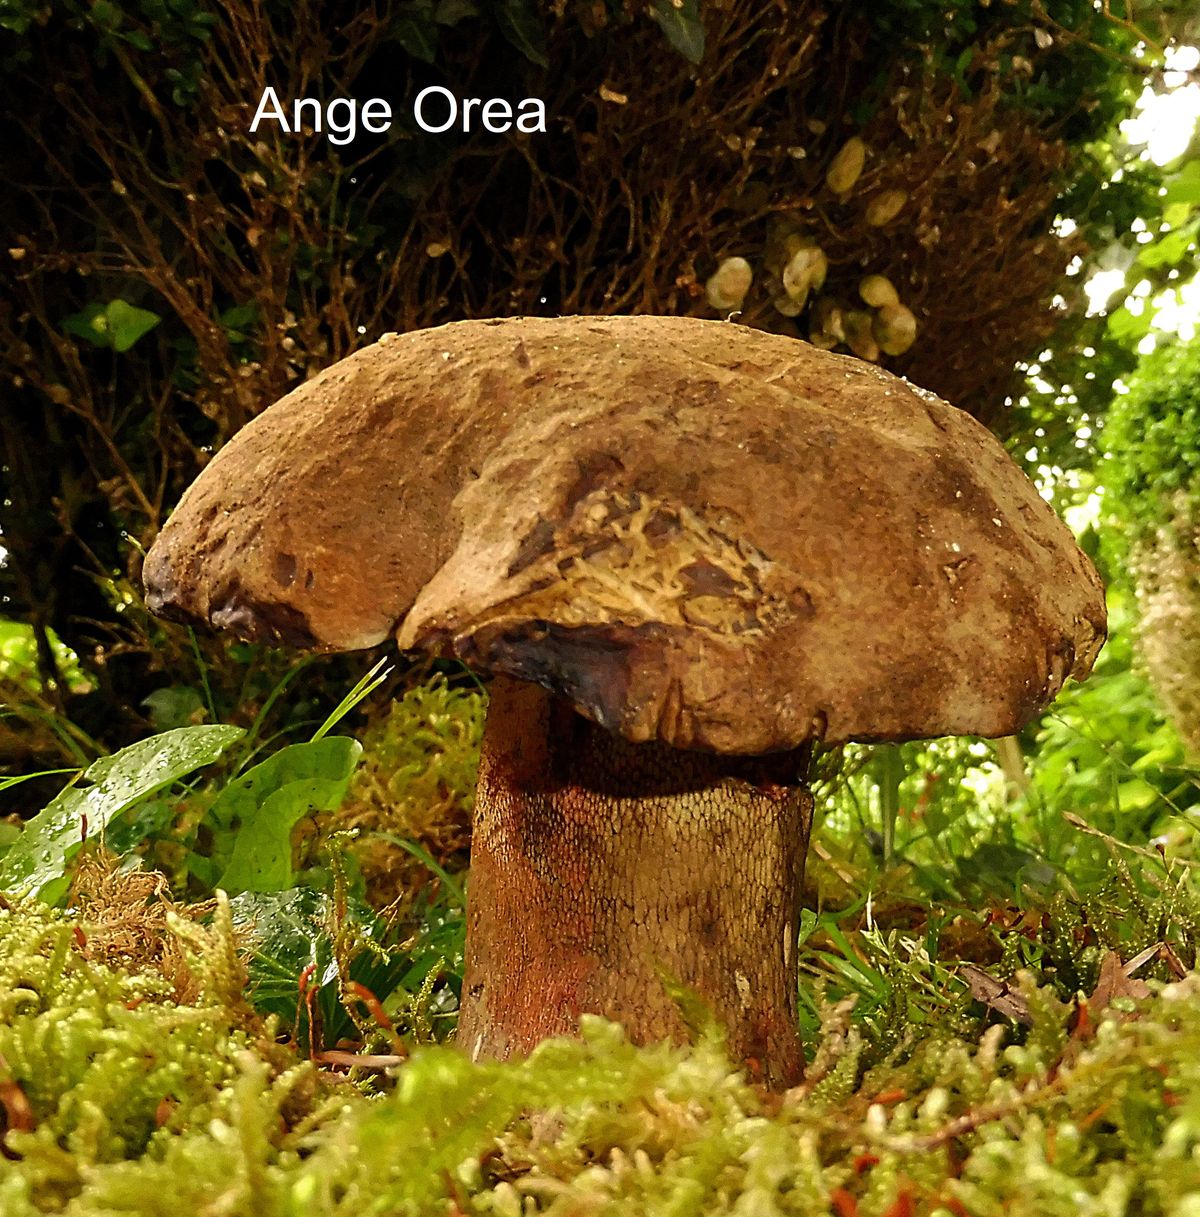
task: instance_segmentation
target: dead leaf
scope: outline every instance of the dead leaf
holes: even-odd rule
[[[1089,1008],[1094,1013],[1098,1013],[1108,1007],[1114,999],[1121,998],[1141,999],[1150,996],[1151,990],[1145,982],[1135,979],[1128,974],[1135,962],[1137,967],[1147,961],[1139,956],[1125,966],[1116,952],[1108,951],[1103,958],[1098,981],[1095,989],[1088,999]],[[1157,954],[1157,945],[1151,954]]]
[[[972,996],[1005,1017],[1030,1026],[1033,1020],[1026,1000],[1020,993],[1011,989],[1007,983],[999,980],[974,964],[960,964],[959,973],[967,984]]]
[[[32,1131],[35,1127],[36,1121],[32,1108],[26,1095],[18,1082],[11,1075],[7,1061],[0,1054],[0,1108],[3,1112],[3,1126],[0,1130],[0,1154],[11,1160],[16,1156],[3,1144],[8,1131]]]
[[[381,1070],[397,1067],[405,1063],[406,1057],[394,1054],[371,1054],[355,1053],[334,1049],[330,1049],[315,1054],[312,1059],[317,1062],[342,1067]]]

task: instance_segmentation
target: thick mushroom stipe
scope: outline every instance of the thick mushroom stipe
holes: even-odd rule
[[[689,1030],[659,971],[694,990],[728,1033],[728,1047],[770,1086],[787,1087],[801,1080],[803,1059],[796,1018],[798,900],[814,804],[803,784],[810,749],[754,757],[733,757],[684,751],[659,743],[632,744],[582,718],[565,702],[537,686],[500,676],[493,681],[480,770],[471,859],[468,946],[458,1041],[472,1055],[500,1059],[526,1053],[545,1037],[572,1033],[584,1011],[622,1021],[639,1042],[686,1039]]]
[[[620,1018],[638,1041],[684,1034],[679,1014],[658,980],[660,970],[699,992],[727,1028],[732,1048],[777,1086],[797,1076],[795,914],[811,812],[801,764],[811,743],[1013,733],[1030,721],[1070,677],[1086,677],[1105,636],[1103,587],[1068,531],[991,434],[964,413],[876,367],[783,337],[724,323],[663,316],[472,321],[385,339],[335,365],[267,410],[221,450],[184,497],[145,561],[148,602],[155,612],[277,642],[333,651],[369,647],[393,634],[402,648],[456,656],[496,679],[477,801],[462,1038],[469,1051],[495,1056],[525,1050],[591,1010]]]

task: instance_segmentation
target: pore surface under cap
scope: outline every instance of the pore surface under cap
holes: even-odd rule
[[[220,451],[186,495],[148,556],[144,573],[153,609],[259,638],[330,650],[369,647],[396,631],[401,647],[457,654],[476,667],[535,680],[564,694],[583,713],[632,740],[661,739],[679,746],[749,753],[792,747],[815,734],[831,741],[1012,733],[1055,696],[1066,675],[1086,676],[1105,634],[1101,582],[1067,530],[990,433],[967,415],[874,366],[742,326],[680,317],[578,318],[468,322],[388,338],[340,362],[269,408]]]

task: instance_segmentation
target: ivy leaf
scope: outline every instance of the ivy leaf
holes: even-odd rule
[[[652,0],[651,15],[663,31],[671,46],[693,64],[698,64],[703,57],[705,46],[705,30],[699,14],[698,0]]]
[[[543,68],[549,67],[546,48],[544,26],[528,0],[499,0],[495,10],[497,23],[505,39],[529,61]]]
[[[330,736],[313,742],[292,745],[280,750],[228,785],[210,808],[209,817],[219,825],[237,825],[229,862],[216,885],[231,892],[284,890],[296,883],[291,853],[291,832],[296,823],[311,810],[333,810],[341,803],[363,747],[349,737]]]
[[[35,893],[52,903],[66,893],[66,863],[78,852],[85,835],[90,838],[102,832],[110,821],[199,767],[213,762],[244,733],[241,728],[223,725],[201,725],[160,733],[92,763],[81,779],[91,785],[70,785],[26,825],[22,834],[0,863],[0,889],[21,893]]]

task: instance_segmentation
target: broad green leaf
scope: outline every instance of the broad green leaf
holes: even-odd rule
[[[529,0],[499,0],[494,11],[499,28],[507,41],[529,61],[544,68],[548,67],[544,27],[536,10]]]
[[[1163,206],[1169,206],[1175,204],[1200,205],[1200,161],[1191,160],[1175,175],[1167,181],[1163,198]]]
[[[28,822],[19,840],[7,853],[0,864],[0,889],[20,893],[36,893],[46,899],[51,888],[57,896],[65,890],[64,873],[68,860],[77,853],[85,837],[95,837],[113,820],[143,799],[168,786],[194,770],[215,761],[244,732],[241,728],[222,725],[203,725],[169,731],[138,742],[89,766],[81,780],[91,784],[67,786],[44,810]]]
[[[115,299],[106,307],[106,316],[113,349],[118,352],[124,352],[130,349],[140,338],[160,324],[162,317],[153,312],[130,305],[119,299]]]
[[[670,45],[693,64],[698,64],[703,57],[705,45],[705,30],[699,14],[698,0],[652,0],[651,15],[663,31]]]
[[[433,64],[437,49],[438,34],[436,26],[428,14],[415,13],[398,16],[393,28],[396,41],[411,55],[422,62]]]
[[[150,838],[165,839],[171,831],[179,813],[178,802],[167,795],[161,795],[145,799],[127,813],[109,824],[105,841],[106,846],[115,854],[122,856],[129,854],[142,842]]]
[[[284,890],[295,884],[291,852],[291,832],[296,823],[311,810],[333,810],[341,803],[362,749],[358,742],[347,737],[327,737],[319,740],[285,747],[229,784],[210,809],[210,817],[217,825],[237,825],[230,861],[216,885],[231,892]]]
[[[1138,264],[1151,268],[1176,264],[1186,256],[1197,235],[1197,224],[1191,223],[1166,235],[1159,240],[1145,245],[1138,254]]]
[[[115,299],[105,305],[91,304],[80,312],[64,319],[62,326],[65,331],[88,340],[97,346],[121,352],[129,350],[140,338],[160,324],[162,319],[158,314],[129,304],[123,300]]]

